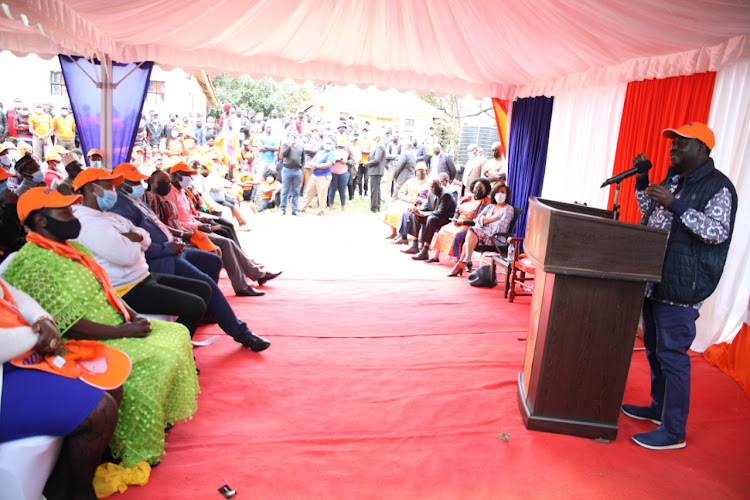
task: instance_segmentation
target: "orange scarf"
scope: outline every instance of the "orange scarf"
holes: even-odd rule
[[[29,326],[28,323],[18,309],[17,304],[8,289],[2,281],[0,281],[0,286],[2,289],[4,295],[3,300],[0,300],[0,311],[2,314],[0,317],[0,328],[14,328],[20,326]]]
[[[125,322],[130,322],[130,317],[126,307],[114,289],[105,270],[92,258],[80,252],[68,242],[62,243],[58,243],[35,232],[29,232],[27,236],[27,241],[54,252],[59,255],[75,261],[82,265],[92,272],[101,285],[104,293],[108,301],[114,308],[122,313]]]

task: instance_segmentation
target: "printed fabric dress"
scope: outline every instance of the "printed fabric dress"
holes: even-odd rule
[[[141,461],[154,462],[164,455],[165,441],[165,424],[191,417],[196,411],[199,388],[188,330],[180,324],[151,320],[152,331],[147,337],[114,339],[101,341],[127,353],[132,361],[132,372],[123,387],[123,398],[119,410],[119,420],[110,444],[113,456],[122,460],[127,468]],[[18,253],[4,274],[7,282],[29,294],[53,317],[64,340],[66,332],[81,319],[113,326],[121,325],[124,321],[121,313],[108,302],[101,284],[89,269],[73,260],[29,242]],[[71,242],[77,250],[91,257],[91,253],[83,245]]]

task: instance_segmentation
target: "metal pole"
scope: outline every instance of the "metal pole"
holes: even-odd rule
[[[102,68],[100,89],[101,95],[100,136],[100,145],[103,155],[103,167],[111,171],[115,167],[112,163],[113,159],[112,116],[112,95],[113,91],[112,78],[112,64],[109,55],[103,55],[100,60]]]

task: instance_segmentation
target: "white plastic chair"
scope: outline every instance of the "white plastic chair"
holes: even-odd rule
[[[34,436],[0,444],[0,500],[38,500],[43,499],[43,489],[55,465],[63,443],[64,437],[54,436]]]

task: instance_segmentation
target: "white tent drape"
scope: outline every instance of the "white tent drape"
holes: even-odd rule
[[[589,206],[607,209],[609,190],[600,188],[601,183],[612,174],[627,83],[615,86],[592,88],[583,91],[567,92],[556,95],[551,120],[547,161],[541,197],[571,203],[576,202],[585,203]]]
[[[750,209],[750,61],[729,66],[719,71],[717,75],[708,124],[715,131],[716,147],[711,154],[717,167],[731,179],[738,193],[738,208],[733,237],[723,275],[717,290],[703,305],[697,325],[697,335],[691,349],[702,352],[714,343],[731,341],[739,330],[746,316],[750,297]]]

